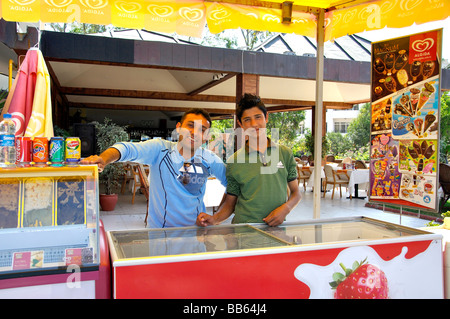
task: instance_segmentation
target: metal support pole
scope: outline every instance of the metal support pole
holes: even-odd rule
[[[314,156],[314,190],[313,213],[313,218],[316,219],[320,218],[321,176],[322,145],[322,132],[323,126],[322,122],[323,112],[323,86],[324,52],[324,33],[325,29],[324,22],[324,9],[320,9],[316,16],[317,16],[317,44],[316,67],[316,93],[315,97],[316,101],[315,108],[315,117]]]

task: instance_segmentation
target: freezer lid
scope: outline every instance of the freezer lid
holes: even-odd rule
[[[352,217],[342,219],[342,218],[307,221],[303,223],[285,223],[277,227],[270,227],[264,224],[257,225],[255,227],[274,236],[279,237],[298,245],[320,244],[341,242],[358,241],[366,241],[398,238],[402,237],[429,234],[428,232],[422,230],[386,222],[366,217]]]
[[[232,225],[208,227],[187,227],[122,231],[113,231],[109,232],[110,243],[112,244],[115,255],[119,259],[181,255],[186,254],[194,254],[210,252],[229,251],[289,246],[291,244],[270,234],[257,229],[250,225],[242,224],[240,225]]]
[[[311,245],[332,243],[363,242],[386,239],[396,239],[420,235],[429,234],[425,231],[363,217],[352,217],[335,219],[307,221],[299,223],[285,223],[277,227],[270,227],[265,224],[246,224],[224,225],[208,227],[188,227],[116,231],[108,232],[111,248],[113,255],[113,260],[135,259],[153,257],[189,255],[205,253],[265,249],[304,245]]]

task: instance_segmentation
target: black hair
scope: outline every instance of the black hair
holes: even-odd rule
[[[208,112],[203,109],[199,108],[194,108],[190,109],[184,113],[180,121],[182,124],[188,114],[192,114],[201,115],[208,121],[211,126],[212,122],[212,121],[210,116]]]
[[[241,122],[241,119],[244,111],[251,108],[256,107],[257,107],[263,112],[265,117],[267,117],[267,110],[264,104],[261,100],[259,96],[253,95],[254,94],[245,93],[244,95],[239,102],[238,105],[236,112],[237,119]]]

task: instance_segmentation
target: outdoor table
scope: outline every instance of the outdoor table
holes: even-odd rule
[[[307,186],[309,187],[313,187],[314,185],[314,167],[316,166],[312,166],[310,167],[311,173],[311,175],[309,179],[308,178]],[[339,164],[337,163],[327,163],[327,165],[330,165],[333,169],[334,170],[340,169]],[[324,166],[321,166],[321,179],[325,178]]]
[[[358,194],[358,185],[360,184],[364,184],[369,183],[369,169],[359,169],[355,170],[348,170],[347,172],[349,175],[348,191],[351,195],[354,189],[355,194],[354,194],[353,198],[363,199],[367,197],[359,197]]]

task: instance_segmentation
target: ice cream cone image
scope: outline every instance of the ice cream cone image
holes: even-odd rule
[[[411,96],[410,94],[410,98],[412,113],[415,115],[420,95],[420,90],[416,88],[411,88],[410,90]]]
[[[416,113],[419,112],[422,107],[426,104],[430,97],[434,92],[435,91],[434,87],[430,84],[429,83],[425,83],[424,86],[421,91],[417,107]]]
[[[425,120],[423,130],[423,132],[426,132],[434,122],[436,120],[436,116],[432,113],[430,112],[425,116]]]
[[[417,118],[414,120],[415,132],[417,136],[421,136],[422,135],[423,123],[424,123],[423,119],[419,118]]]

